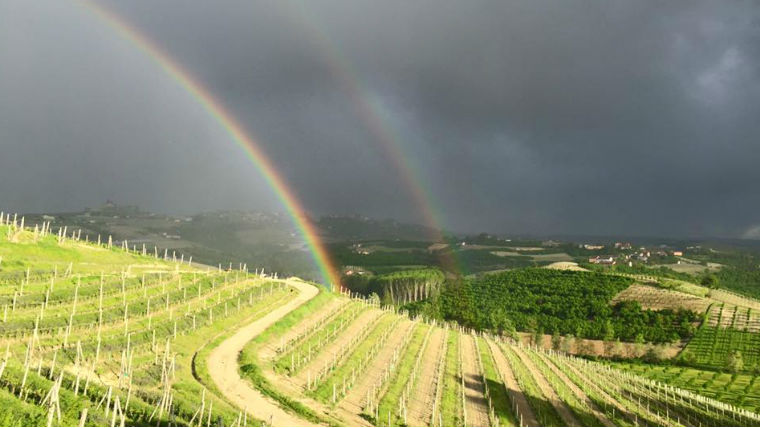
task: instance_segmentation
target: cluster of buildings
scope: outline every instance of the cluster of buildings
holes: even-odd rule
[[[372,252],[371,251],[363,248],[361,243],[357,243],[352,245],[352,251],[357,254],[364,255],[368,255]]]
[[[632,267],[634,261],[645,263],[653,256],[665,257],[669,256],[679,257],[683,257],[683,251],[677,250],[666,251],[665,249],[650,250],[644,247],[640,248],[629,253],[624,253],[616,255],[598,255],[589,257],[588,261],[593,264],[608,265],[616,265],[618,262],[625,263]],[[613,247],[617,250],[632,250],[634,246],[629,242],[616,242]],[[584,244],[582,247],[588,250],[599,250],[605,247],[602,245]]]
[[[371,273],[367,271],[360,267],[356,266],[346,266],[344,269],[343,273],[345,276],[360,275],[367,275]]]
[[[169,234],[166,232],[162,232],[161,235],[162,236],[167,239],[180,240],[181,238],[181,236],[179,235]]]
[[[607,265],[612,265],[616,264],[616,260],[615,256],[610,255],[608,256],[604,256],[598,255],[600,256],[596,256],[589,258],[589,263]]]

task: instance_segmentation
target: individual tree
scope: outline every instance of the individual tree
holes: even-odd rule
[[[616,337],[615,334],[615,329],[611,320],[608,319],[605,323],[603,340],[607,342],[609,342],[614,341]]]
[[[503,330],[505,335],[510,338],[516,341],[519,340],[519,335],[516,329],[514,324],[510,319],[506,318],[503,322]]]
[[[395,303],[394,302],[392,295],[389,293],[384,293],[383,292],[381,300],[380,298],[381,306],[391,306]]]
[[[743,357],[740,351],[737,350],[732,353],[728,355],[726,365],[727,363],[727,367],[731,372],[736,373],[744,369],[744,364]]]
[[[691,365],[695,364],[697,360],[696,355],[693,351],[685,350],[680,356],[679,358],[689,365]]]
[[[539,327],[540,328],[537,328],[533,334],[532,339],[533,344],[537,346],[543,347],[543,340],[544,332],[543,328]]]
[[[380,302],[380,297],[375,293],[371,293],[368,297],[369,302],[373,304],[379,304]]]
[[[642,333],[638,333],[635,337],[634,341],[635,345],[636,353],[637,355],[641,355],[643,350],[644,350],[644,341],[645,343],[644,337]]]
[[[575,330],[575,334],[573,335],[579,339],[583,338],[584,337],[583,332],[584,332],[583,327],[582,325],[578,324]]]
[[[500,307],[490,313],[488,317],[491,328],[498,334],[503,335],[505,332],[507,324],[511,323],[504,309]]]
[[[643,357],[642,357],[645,362],[650,363],[655,363],[660,361],[660,360],[656,347],[651,344],[649,344],[649,346],[646,352]]]
[[[566,353],[571,353],[572,351],[575,340],[574,335],[570,334],[566,336],[562,342],[561,350]]]
[[[560,350],[562,339],[560,335],[559,330],[555,329],[552,335],[551,343],[552,345],[552,349],[556,351]]]
[[[717,288],[719,281],[717,276],[713,273],[708,273],[703,276],[701,280],[701,285],[705,286],[709,288]]]

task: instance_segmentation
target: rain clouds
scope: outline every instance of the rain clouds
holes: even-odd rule
[[[474,232],[760,237],[760,68],[760,7],[754,2],[695,2],[531,1],[420,1],[197,2],[179,1],[102,3],[170,55],[214,94],[256,139],[312,214],[359,214],[422,222],[422,210],[410,189],[410,175],[425,190],[446,229]],[[260,175],[218,123],[159,66],[81,3],[0,1],[0,206],[7,211],[62,211],[97,205],[107,198],[172,213],[228,208],[282,210]],[[373,121],[395,140],[396,153],[370,128]],[[397,154],[412,174],[398,170]]]

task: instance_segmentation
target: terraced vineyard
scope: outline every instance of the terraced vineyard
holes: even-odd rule
[[[735,404],[753,412],[760,412],[760,376],[753,374],[738,374],[676,366],[657,366],[633,363],[620,363],[617,367],[651,379],[663,382],[699,393],[708,397]]]
[[[5,216],[0,225],[0,308],[3,314],[0,326],[0,400],[3,404],[0,420],[3,425],[200,425],[261,424],[251,415],[246,415],[216,392],[204,359],[214,341],[224,337],[230,329],[259,317],[291,299],[295,289],[286,281],[246,273],[245,269],[227,270],[195,266],[183,257],[135,247],[105,239],[100,244],[87,242],[75,231],[52,231],[49,225],[23,227],[23,220]]]
[[[711,289],[683,281],[665,280],[676,284],[671,288],[660,288],[659,286],[635,284],[617,295],[613,301],[632,300],[651,308],[688,308],[704,315],[703,320],[678,357],[683,362],[689,365],[706,369],[727,370],[739,372],[756,371],[760,366],[760,301],[727,290]],[[646,281],[650,284],[657,284],[659,277],[636,275],[636,279]]]
[[[478,334],[450,325],[437,325],[380,307],[378,303],[329,292],[301,281],[248,273],[244,265],[226,269],[195,266],[180,257],[105,239],[92,244],[62,229],[54,234],[47,225],[23,228],[20,221],[4,218],[0,228],[0,305],[4,309],[0,330],[0,393],[2,422],[7,425],[291,425],[551,426],[678,425],[758,425],[760,416],[752,412],[603,365]]]
[[[528,347],[444,325],[429,324],[383,308],[371,303],[334,295],[323,295],[320,303],[301,313],[292,313],[273,326],[275,330],[287,325],[291,331],[283,346],[276,334],[252,341],[245,349],[241,360],[253,384],[277,391],[271,395],[304,423],[394,426],[526,426],[715,425],[755,425],[760,423],[760,416],[749,411],[600,364],[554,352]]]
[[[704,366],[719,368],[729,367],[733,365],[735,370],[750,370],[760,366],[760,314],[756,309],[735,306],[725,303],[716,303],[711,306],[707,313],[707,318],[683,352],[681,357],[689,361]],[[740,363],[734,361],[741,359]]]

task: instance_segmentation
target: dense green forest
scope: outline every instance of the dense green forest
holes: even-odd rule
[[[753,265],[741,266],[743,267],[728,266],[723,268],[716,272],[719,287],[729,289],[744,295],[756,298],[760,298],[760,270]]]
[[[622,302],[613,306],[609,302],[615,295],[630,285],[632,280],[628,278],[589,272],[562,271],[532,268],[526,268],[470,279],[448,281],[440,295],[428,302],[408,305],[407,309],[433,317],[456,321],[464,326],[485,330],[508,332],[516,330],[550,334],[556,332],[563,335],[572,335],[582,338],[663,343],[675,341],[692,335],[694,331],[693,323],[701,318],[691,311],[645,310],[636,302]]]

